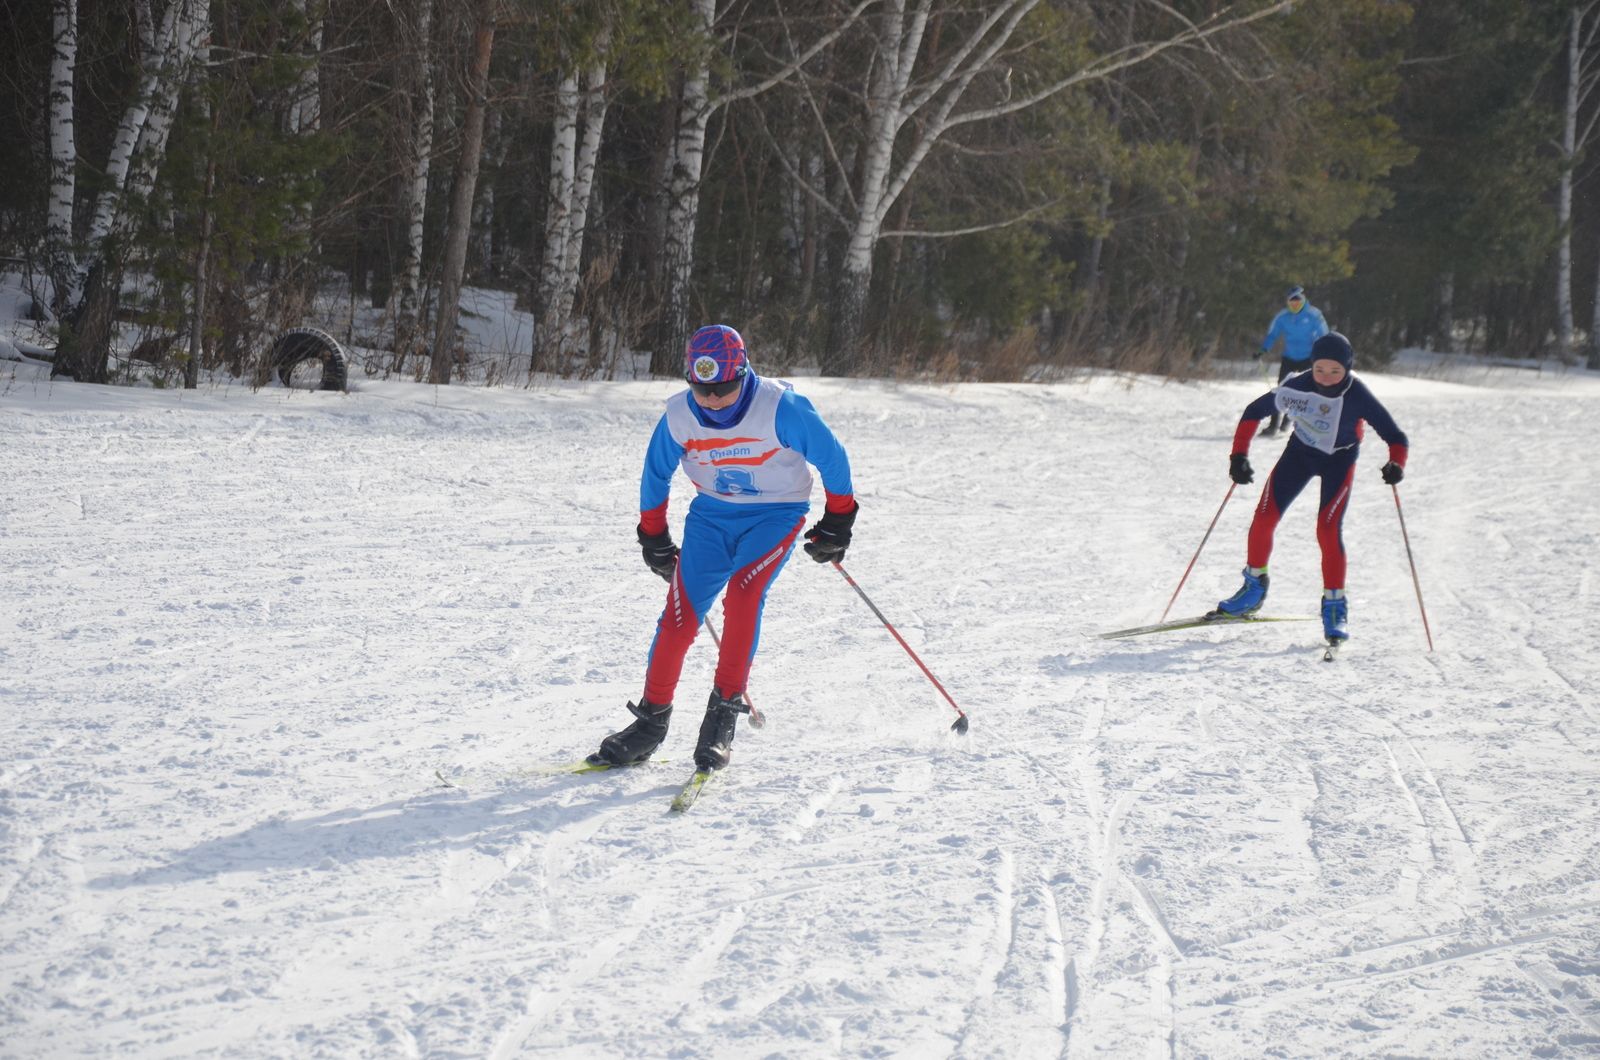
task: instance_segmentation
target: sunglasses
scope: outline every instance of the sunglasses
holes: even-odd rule
[[[687,381],[690,387],[695,394],[706,397],[722,397],[735,392],[743,385],[743,374],[732,379],[716,383],[705,383],[692,380]]]
[[[1292,304],[1295,303],[1303,303],[1304,299],[1299,296],[1293,296],[1295,297],[1290,297],[1287,301]]]

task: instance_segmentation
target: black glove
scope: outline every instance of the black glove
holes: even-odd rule
[[[1252,360],[1260,360],[1265,355],[1267,351],[1263,350],[1258,350],[1252,354]]]
[[[1240,453],[1230,455],[1229,476],[1235,484],[1250,484],[1253,480],[1253,471],[1247,455]]]
[[[803,548],[818,563],[838,562],[842,559],[851,542],[853,525],[859,508],[858,503],[851,511],[844,513],[826,511],[805,535],[808,542]]]
[[[669,529],[654,535],[648,534],[640,525],[637,529],[638,541],[642,548],[644,561],[649,568],[665,580],[670,581],[675,573],[680,550],[673,541]]]
[[[1404,467],[1390,460],[1381,469],[1382,480],[1385,484],[1396,485],[1404,479]]]

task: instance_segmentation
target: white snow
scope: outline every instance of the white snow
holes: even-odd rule
[[[1600,731],[1598,381],[1594,375],[1506,372],[1463,382],[1367,375],[1414,441],[1402,497],[1437,651],[1428,653],[1379,443],[1368,442],[1347,523],[1353,643],[1334,665],[1321,663],[1316,624],[1286,623],[1104,642],[1095,633],[1156,619],[1226,491],[1228,437],[1257,380],[1184,386],[1102,378],[1056,385],[912,386],[817,379],[801,383],[850,449],[863,508],[847,567],[973,718],[969,736],[949,732],[954,714],[839,576],[797,554],[773,590],[750,691],[771,724],[739,735],[732,768],[681,818],[665,808],[683,778],[713,663],[708,637],[692,649],[664,762],[621,773],[556,778],[528,770],[577,758],[626,721],[663,591],[634,544],[638,465],[669,383],[569,384],[533,391],[365,382],[352,394],[218,388],[191,392],[52,384],[43,366],[0,367],[0,1056],[464,1057],[565,1056],[1573,1056],[1600,1052]],[[1254,486],[1228,505],[1174,612],[1195,614],[1236,587]],[[1269,611],[1314,615],[1320,584],[1308,494],[1280,531]],[[466,778],[465,791],[436,787],[434,768]]]

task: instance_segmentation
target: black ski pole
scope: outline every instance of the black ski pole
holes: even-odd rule
[[[1430,653],[1434,651],[1434,647],[1420,587],[1420,582],[1411,548],[1396,484],[1391,483],[1402,535],[1417,597],[1423,625]]]
[[[1234,491],[1237,484],[1230,484],[1229,489],[1217,511],[1188,566],[1180,580],[1158,622],[1164,622],[1195,563]]]
[[[899,644],[916,663],[925,675],[956,712],[958,717],[951,727],[955,731],[963,734],[968,731],[969,721],[967,716],[956,703],[944,687],[867,595],[836,559],[830,564],[840,573]]]
[[[755,728],[763,728],[766,723],[765,717],[755,706],[749,693],[746,689],[742,694],[745,703],[749,708],[750,725]],[[716,629],[708,616],[704,623],[713,640],[720,653],[721,641]]]

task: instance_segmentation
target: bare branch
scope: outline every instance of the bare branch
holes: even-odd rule
[[[758,115],[759,119],[756,123],[762,135],[772,149],[775,157],[785,172],[800,190],[819,205],[838,222],[844,230],[849,231],[851,221],[828,198],[824,192],[816,188],[799,172],[792,166],[787,154],[773,135],[763,115]],[[855,203],[852,195],[851,208],[855,210]]]
[[[1229,9],[1225,9],[1199,25],[1167,40],[1134,44],[1113,51],[1097,59],[1082,69],[1029,96],[994,107],[964,113],[947,120],[943,131],[962,125],[1011,114],[1038,104],[1073,86],[1103,79],[1116,72],[1142,63],[1172,48],[1244,26],[1289,9],[1296,0],[1279,0],[1259,11],[1227,21],[1221,21]]]
[[[804,52],[793,58],[789,64],[763,81],[757,84],[730,91],[717,96],[709,101],[707,109],[714,111],[730,103],[759,95],[787,80],[807,64],[810,60],[833,43],[856,22],[867,8],[880,0],[861,0],[842,22],[816,41]],[[787,22],[784,29],[787,36]]]
[[[885,231],[881,233],[881,238],[902,238],[935,239],[953,238],[1007,228],[1029,221],[1063,202],[1063,198],[1059,197],[1031,208],[1019,215],[1000,221],[958,229],[942,230],[909,230]]]
[[[809,79],[801,78],[800,84],[805,102],[814,117],[830,162],[836,169],[852,211],[856,211],[858,207],[849,179],[848,171],[839,155],[826,121],[812,91]],[[785,39],[789,41],[787,24],[784,24]],[[827,205],[830,210],[835,209],[830,201]],[[790,40],[791,51],[793,46]]]

